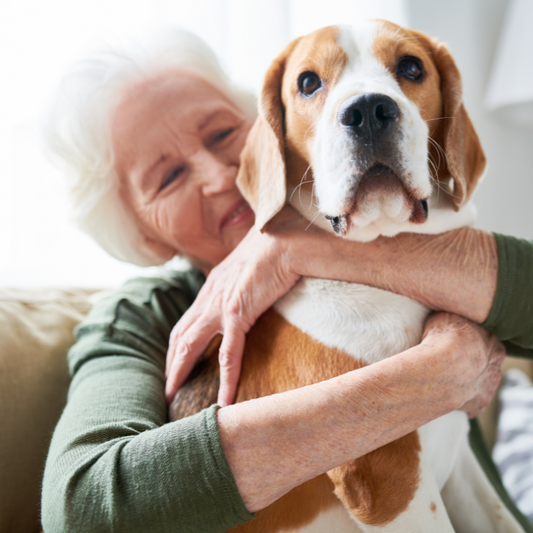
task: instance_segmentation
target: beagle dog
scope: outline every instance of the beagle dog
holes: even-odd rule
[[[383,21],[371,21],[359,27],[326,27],[290,43],[268,70],[260,100],[260,112],[243,151],[237,184],[256,212],[256,225],[262,229],[287,201],[314,223],[341,237],[362,241],[403,232],[438,233],[474,223],[476,213],[469,198],[485,167],[485,158],[478,138],[462,103],[460,75],[446,46],[420,33]],[[467,442],[468,424],[466,413],[453,412],[390,444],[301,485],[256,515],[256,520],[230,530],[240,533],[265,532],[395,532],[518,533],[524,531],[502,502],[476,460]],[[419,343],[428,309],[415,301],[382,290],[329,280],[303,279],[258,320],[247,337],[237,401],[278,393],[327,379],[397,354]],[[216,358],[208,359],[179,393],[171,407],[171,419],[183,418],[216,400]]]

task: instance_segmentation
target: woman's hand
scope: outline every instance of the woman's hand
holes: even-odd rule
[[[171,333],[167,357],[166,372],[167,380],[165,392],[167,402],[171,402],[177,391],[183,384],[196,362],[216,334],[223,334],[223,339],[219,352],[220,372],[220,385],[218,402],[222,407],[231,404],[234,399],[239,378],[245,335],[260,315],[282,296],[296,283],[300,276],[293,271],[289,263],[290,251],[287,235],[303,224],[302,218],[291,207],[286,207],[269,226],[269,232],[261,233],[254,227],[232,252],[212,270],[193,304],[176,325]]]
[[[457,406],[468,414],[469,418],[473,418],[479,415],[489,404],[496,391],[501,379],[501,369],[506,353],[503,344],[481,327],[459,316],[447,313],[432,313],[426,323],[422,344],[439,348],[441,353],[445,347],[445,362],[449,369],[449,373],[455,384],[453,388]]]

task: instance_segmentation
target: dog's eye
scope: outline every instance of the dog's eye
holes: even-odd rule
[[[397,69],[398,75],[408,79],[412,81],[422,81],[424,73],[422,62],[418,58],[410,56],[400,58]]]
[[[311,96],[317,90],[321,87],[322,83],[318,75],[313,72],[308,71],[301,74],[298,81],[299,90],[303,95],[307,96]]]

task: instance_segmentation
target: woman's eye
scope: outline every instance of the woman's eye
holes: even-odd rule
[[[299,76],[298,84],[299,90],[302,94],[306,96],[310,96],[316,92],[322,85],[321,80],[318,75],[313,72],[308,71],[303,73]]]
[[[234,130],[234,128],[231,128],[224,130],[216,135],[215,134],[214,141],[216,142],[220,142],[227,138]]]
[[[158,189],[161,191],[177,179],[183,172],[185,170],[184,167],[179,167],[177,168],[172,170],[165,178],[161,184],[160,188]]]
[[[398,64],[397,70],[398,74],[403,77],[412,81],[421,81],[424,73],[422,63],[419,59],[415,57],[407,56],[408,57],[401,58]]]

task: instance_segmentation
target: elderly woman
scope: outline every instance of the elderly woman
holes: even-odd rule
[[[138,46],[131,52],[107,52],[80,64],[66,80],[51,118],[50,143],[67,165],[78,223],[113,256],[141,265],[161,264],[178,254],[189,259],[195,268],[185,272],[166,272],[157,277],[135,279],[98,303],[77,332],[78,341],[68,355],[73,378],[67,405],[54,434],[44,476],[42,519],[46,533],[70,531],[223,531],[253,518],[253,514],[302,482],[385,444],[450,411],[461,408],[475,416],[487,403],[499,381],[503,350],[500,343],[479,326],[454,314],[436,314],[427,322],[423,343],[393,358],[314,386],[231,406],[237,381],[244,334],[256,318],[303,275],[369,283],[410,296],[436,309],[454,312],[484,325],[524,349],[533,347],[533,334],[523,294],[533,294],[532,279],[513,279],[524,263],[533,263],[531,247],[521,242],[469,229],[442,236],[379,241],[365,245],[332,239],[318,231],[303,232],[304,222],[287,207],[262,235],[254,229],[254,215],[235,186],[239,157],[254,116],[252,100],[229,82],[206,46],[190,34],[177,32]],[[171,329],[197,299],[175,331],[168,367],[167,395],[170,399],[214,333],[225,332],[219,404],[189,418],[168,424],[164,390],[166,357]],[[428,271],[439,271],[439,277],[422,275]]]

